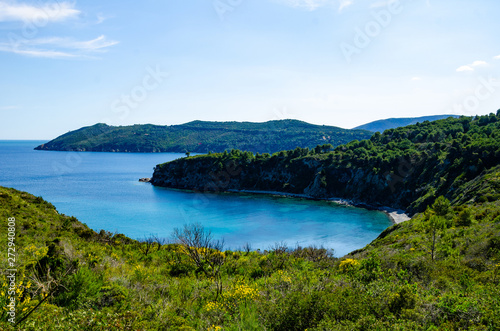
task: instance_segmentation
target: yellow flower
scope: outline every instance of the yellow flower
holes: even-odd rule
[[[227,299],[234,302],[239,302],[248,300],[252,300],[258,297],[259,294],[257,289],[254,288],[242,283],[239,283],[226,293],[226,299]]]
[[[339,266],[339,267],[342,272],[346,272],[355,269],[360,263],[360,262],[354,259],[346,259],[342,261],[341,262]]]
[[[222,310],[223,306],[221,303],[217,302],[209,302],[205,305],[204,309],[209,312],[218,310]]]

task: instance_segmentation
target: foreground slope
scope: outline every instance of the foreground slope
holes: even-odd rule
[[[254,152],[273,152],[298,147],[313,147],[319,144],[331,144],[335,146],[357,139],[368,139],[373,133],[362,130],[349,130],[336,127],[315,125],[296,120],[281,120],[262,123],[238,122],[210,122],[196,121],[180,125],[167,126],[149,125],[139,125],[115,127],[104,124],[98,124],[67,133],[45,144],[36,147],[37,150],[113,152],[173,152],[182,153],[187,152],[206,153],[210,151],[219,152],[233,148],[248,150]]]
[[[415,216],[412,220],[387,229],[371,244],[343,258],[335,258],[326,249],[316,248],[288,247],[281,242],[265,252],[239,251],[221,251],[210,245],[167,244],[152,237],[140,242],[104,231],[94,232],[74,218],[58,214],[52,205],[30,194],[0,187],[0,218],[16,217],[17,276],[15,290],[18,327],[12,327],[5,310],[0,310],[0,329],[5,330],[247,330],[494,330],[500,329],[500,201],[454,206],[442,198],[437,199],[426,213]],[[0,275],[0,304],[6,308],[9,287],[5,272]],[[496,171],[478,185],[484,189],[489,185],[497,185],[500,172]],[[193,233],[205,235],[207,231],[190,232],[198,227],[188,226],[187,238],[194,239]],[[7,222],[1,222],[0,233],[7,234]],[[7,248],[7,236],[1,236],[0,245]],[[0,259],[0,268],[7,270],[6,259]]]
[[[369,140],[354,141],[330,151],[328,146],[318,146],[312,150],[300,148],[272,154],[255,154],[234,150],[230,152],[209,154],[175,160],[156,166],[151,183],[158,186],[206,191],[246,190],[273,191],[307,195],[314,198],[341,198],[377,206],[386,206],[406,210],[411,214],[422,211],[440,195],[447,196],[454,204],[497,200],[500,196],[499,186],[489,185],[485,188],[477,184],[490,175],[490,171],[497,171],[500,164],[500,110],[497,115],[491,114],[486,116],[453,118],[418,124],[374,134]]]
[[[435,115],[431,116],[427,116],[412,118],[392,118],[374,121],[354,128],[354,129],[371,131],[372,132],[383,132],[386,130],[425,122],[426,121],[433,121],[437,120],[444,119],[451,117],[456,118],[460,116],[454,115]]]

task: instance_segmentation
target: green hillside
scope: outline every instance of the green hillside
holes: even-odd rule
[[[178,232],[179,244],[167,244],[152,237],[142,242],[104,231],[94,232],[74,218],[58,214],[50,203],[29,194],[0,187],[0,214],[3,221],[15,216],[16,226],[17,279],[15,287],[17,327],[13,327],[5,309],[0,310],[0,329],[44,331],[65,330],[328,330],[494,330],[500,329],[500,201],[452,206],[444,199],[439,199],[423,214],[416,215],[412,220],[387,229],[371,244],[345,257],[335,258],[330,251],[317,247],[291,247],[278,243],[266,251],[223,251],[206,230],[191,224]],[[0,259],[0,266],[4,272],[0,276],[0,306],[7,307],[9,285],[6,277],[7,259]],[[0,245],[7,247],[7,222],[2,222]],[[492,177],[500,178],[498,170]]]
[[[281,120],[262,123],[238,122],[210,122],[196,121],[180,125],[165,126],[151,125],[138,125],[117,127],[100,124],[69,132],[47,143],[34,148],[38,150],[113,152],[173,152],[182,153],[187,152],[206,153],[210,151],[217,152],[233,149],[240,149],[255,152],[273,152],[299,147],[313,147],[319,144],[331,144],[335,146],[357,139],[366,139],[372,136],[371,132],[360,130],[348,130],[330,126],[315,125],[296,120]]]
[[[329,146],[320,145],[313,149],[298,148],[273,154],[255,154],[234,150],[229,153],[216,153],[180,159],[156,166],[151,183],[160,186],[203,191],[252,190],[275,191],[298,194],[305,194],[315,198],[342,198],[377,206],[387,206],[406,210],[410,213],[422,212],[439,195],[447,196],[454,204],[474,202],[479,198],[486,201],[497,200],[500,196],[499,187],[496,179],[484,188],[481,183],[491,176],[490,171],[496,172],[500,163],[500,113],[485,116],[452,118],[387,130],[383,134],[377,133],[367,140],[354,141],[330,151]]]
[[[435,115],[433,116],[426,116],[414,118],[392,118],[374,121],[354,128],[356,130],[365,130],[373,132],[383,132],[386,130],[415,124],[420,123],[427,121],[433,121],[443,119],[450,117],[460,117],[456,115]]]

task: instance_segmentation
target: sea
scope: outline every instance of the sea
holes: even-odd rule
[[[333,249],[335,256],[339,257],[368,244],[392,224],[386,213],[336,204],[332,202],[266,195],[230,193],[216,194],[206,194],[155,187],[148,183],[139,182],[140,178],[151,177],[155,165],[183,157],[185,154],[167,153],[116,153],[37,151],[33,148],[47,141],[0,141],[0,186],[15,188],[39,196],[52,203],[60,213],[75,217],[96,231],[104,230],[123,234],[141,241],[153,235],[170,240],[173,230],[186,224],[199,223],[212,233],[214,239],[224,240],[226,249],[240,249],[247,245],[253,249],[267,250],[279,243],[284,243],[292,248],[298,246],[313,246]]]

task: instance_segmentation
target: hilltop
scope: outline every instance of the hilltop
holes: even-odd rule
[[[433,121],[447,118],[451,117],[458,118],[458,115],[436,115],[432,116],[427,116],[412,118],[392,118],[374,121],[354,128],[354,130],[365,130],[373,132],[383,132],[386,130],[425,122],[426,121]]]
[[[233,149],[239,149],[261,153],[292,149],[298,146],[311,148],[319,144],[329,144],[336,146],[347,143],[352,140],[369,138],[373,133],[362,130],[351,130],[330,126],[315,125],[296,120],[281,120],[262,123],[240,122],[215,122],[195,121],[180,125],[164,126],[155,125],[111,126],[102,123],[69,132],[35,148],[39,150],[74,151],[113,152],[131,152],[135,153],[148,152],[175,152],[179,153],[192,152],[197,153],[220,152]]]

